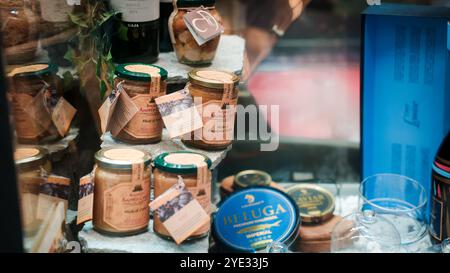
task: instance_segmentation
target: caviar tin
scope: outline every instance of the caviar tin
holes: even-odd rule
[[[245,188],[256,186],[269,186],[272,181],[272,180],[271,176],[267,173],[262,171],[256,170],[245,170],[247,171],[242,171],[237,174],[236,175],[234,179],[233,186],[234,190],[239,190]]]
[[[299,185],[293,186],[287,189],[287,194],[294,199],[299,209],[301,218],[303,223],[315,223],[313,224],[321,223],[331,218],[333,214],[335,207],[335,200],[331,192],[319,186],[311,184],[303,184]]]
[[[213,237],[221,250],[235,252],[245,252],[250,253],[265,249],[267,245],[273,242],[280,242],[286,245],[291,245],[297,237],[300,225],[299,209],[293,199],[283,192],[279,190],[267,187],[251,187],[234,193],[220,203],[217,212],[215,213],[212,228]]]

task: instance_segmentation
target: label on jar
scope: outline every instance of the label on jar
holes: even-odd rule
[[[15,93],[12,97],[13,112],[14,114],[15,126],[17,133],[20,138],[36,138],[44,133],[45,129],[32,119],[30,115],[25,111],[26,107],[33,99],[33,97],[29,95],[20,93]]]
[[[43,89],[25,106],[25,110],[29,116],[33,118],[36,123],[37,123],[47,131],[52,123],[51,114],[50,110],[47,106],[47,99],[49,96],[49,90]]]
[[[152,102],[152,95],[137,95],[131,99],[136,107],[137,105],[138,111],[134,116],[128,123],[123,130],[133,137],[138,138],[152,138],[157,137],[161,134],[163,127],[163,122],[157,106],[155,102]]]
[[[52,205],[61,202],[64,204],[65,210],[67,210],[71,179],[61,176],[51,175],[47,177],[47,181],[41,184],[40,187],[37,206],[37,219],[44,219],[45,215],[49,210]]]
[[[163,225],[177,244],[180,244],[189,237],[198,232],[199,229],[206,225],[210,222],[210,217],[202,206],[192,193],[192,191],[187,189],[180,175],[177,183],[153,201],[150,205],[151,210],[156,214]]]
[[[93,216],[94,192],[94,176],[96,168],[94,166],[94,170],[89,174],[85,176],[80,179],[79,188],[79,198],[78,203],[77,220],[77,224],[80,224],[92,220]]]
[[[237,99],[235,99],[230,101],[228,106],[227,104],[224,110],[222,106],[222,101],[218,101],[214,100],[208,102],[202,105],[199,109],[200,114],[204,125],[203,128],[198,130],[194,132],[194,140],[201,140],[207,144],[218,145],[225,145],[234,139],[234,119],[235,121]]]
[[[187,27],[191,33],[198,45],[200,46],[220,35],[224,32],[224,28],[214,17],[208,10],[202,7],[189,12],[183,17]]]
[[[113,9],[118,12],[122,13],[122,21],[127,22],[137,22],[135,23],[153,21],[159,19],[160,16],[159,11],[160,13],[159,4],[159,0],[111,0],[110,2]]]
[[[157,105],[163,121],[168,131],[171,138],[175,138],[186,134],[201,128],[203,127],[202,120],[194,103],[194,101],[187,88],[155,99]]]
[[[48,22],[68,22],[69,20],[69,15],[72,11],[74,7],[69,5],[68,4],[66,0],[39,0],[40,3],[42,19]]]
[[[140,183],[121,183],[104,191],[104,195],[103,220],[115,229],[119,231],[126,231],[140,229],[148,225],[149,217],[149,207],[148,207],[150,195],[150,185],[149,181],[140,180]]]
[[[58,102],[53,110],[52,115],[52,120],[60,136],[64,137],[70,129],[70,125],[77,111],[72,105],[63,98],[60,98]]]

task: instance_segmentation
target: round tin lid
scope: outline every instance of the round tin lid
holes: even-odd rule
[[[151,65],[142,63],[126,63],[124,64],[120,64],[115,68],[115,73],[118,77],[125,78],[130,80],[147,82],[151,82],[151,77],[159,74],[162,80],[166,80],[168,76],[168,71],[163,68],[155,65]]]
[[[247,171],[242,171],[237,174],[234,179],[234,186],[237,186],[237,188],[245,188],[255,186],[270,186],[270,184],[272,180],[271,176],[267,173],[262,171],[256,170],[245,170]]]
[[[45,164],[45,163],[48,159],[48,150],[42,147],[38,146],[18,146],[14,152],[14,157],[15,163],[17,167],[22,168],[37,166]]]
[[[235,74],[231,72],[226,71],[207,68],[203,68],[201,69],[195,69],[188,73],[188,77],[190,82],[195,84],[209,88],[224,90],[224,83],[233,83],[236,88],[239,83],[240,78]]]
[[[193,152],[185,151],[177,151],[179,152],[163,153],[156,157],[154,161],[155,168],[171,173],[182,174],[195,174],[197,171],[197,164],[204,162],[207,164],[208,168],[210,168],[212,164],[211,160],[206,156],[202,154]]]
[[[177,0],[177,7],[198,7],[203,6],[207,7],[214,6],[216,1],[214,0]]]
[[[293,186],[287,189],[287,194],[292,197],[295,201],[299,209],[302,220],[305,223],[319,223],[327,220],[331,218],[333,214],[335,207],[335,201],[332,193],[325,189],[319,186],[311,184],[302,184]]]
[[[111,148],[106,148],[99,151],[95,154],[96,163],[101,167],[112,169],[121,169],[128,170],[132,169],[133,163],[137,163],[142,162],[147,166],[151,163],[151,158],[149,154],[144,151],[138,149],[126,147],[109,147]]]
[[[46,75],[55,74],[56,73],[58,69],[54,64],[46,63],[33,63],[35,64],[31,64],[14,68],[11,72],[7,73],[9,77],[30,77],[35,76],[37,77]]]
[[[213,234],[218,241],[228,248],[234,251],[247,252],[253,252],[266,248],[269,243],[274,242],[281,242],[287,245],[291,244],[297,237],[300,224],[300,219],[297,206],[294,201],[286,194],[276,189],[264,187],[252,187],[234,193],[219,204],[219,208],[214,216],[213,229]]]

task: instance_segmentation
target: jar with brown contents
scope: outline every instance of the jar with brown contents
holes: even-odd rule
[[[229,72],[210,69],[197,69],[189,72],[189,81],[188,88],[191,95],[193,96],[203,121],[204,127],[192,133],[190,137],[184,137],[183,142],[188,145],[207,150],[219,150],[227,148],[232,143],[234,132],[234,125],[238,95],[239,91],[237,87],[239,83],[239,77],[233,73]]]
[[[167,85],[166,81],[168,76],[167,70],[157,66],[144,64],[131,63],[127,64],[122,64],[117,67],[115,73],[117,76],[115,80],[116,89],[120,83],[124,90],[130,97],[139,109],[139,111],[128,123],[116,137],[117,139],[127,143],[136,144],[146,144],[159,142],[162,137],[163,121],[154,99],[158,97],[166,94]]]
[[[151,157],[145,152],[131,148],[116,148],[112,147],[98,151],[95,156],[97,165],[94,175],[95,179],[94,196],[93,223],[94,229],[101,233],[114,236],[124,236],[137,234],[146,231],[148,226],[149,218],[150,184],[151,167],[150,165]]]
[[[174,2],[174,10],[169,19],[169,31],[175,52],[180,63],[191,65],[206,65],[211,63],[215,56],[220,40],[220,35],[200,46],[197,43],[185,23],[184,16],[189,12],[201,7],[205,8],[219,24],[222,24],[222,18],[215,8],[215,0],[178,0]]]
[[[46,98],[44,103],[46,103],[45,107],[49,109],[55,106],[57,102],[62,95],[59,89],[59,80],[56,75],[57,67],[51,64],[45,63],[39,63],[18,67],[14,69],[8,74],[11,84],[11,95],[14,120],[18,141],[25,144],[36,144],[48,141],[53,141],[61,137],[51,121],[46,129],[25,110],[29,110],[29,105],[38,94],[43,90],[50,91],[45,94]]]
[[[48,151],[42,147],[34,146],[20,146],[14,151],[14,156],[17,172],[22,219],[22,223],[26,238],[27,237],[31,237],[38,231],[41,221],[37,217],[37,210],[38,198],[40,190],[40,185],[46,181],[46,175],[51,172],[51,164],[48,158]]]
[[[211,166],[211,160],[207,157],[201,154],[183,151],[180,152],[164,153],[158,156],[154,162],[155,169],[154,174],[154,193],[155,199],[177,183],[180,175],[186,187],[205,210],[208,213],[210,213],[211,207],[211,172],[209,169]],[[159,219],[157,215],[154,215],[154,222],[153,228],[156,233],[161,236],[169,239],[170,235]],[[199,238],[207,235],[210,228],[210,223],[207,223],[194,233],[189,239]],[[198,173],[200,171],[204,173],[204,179],[199,180]]]
[[[8,0],[6,1],[0,1],[0,13],[3,38],[3,45],[6,49],[7,62],[10,64],[15,63],[23,63],[31,61],[35,58],[38,44],[39,27],[39,18],[32,6],[27,3],[27,1],[21,0]]]

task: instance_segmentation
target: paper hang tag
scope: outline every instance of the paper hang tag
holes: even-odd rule
[[[126,92],[122,92],[119,98],[113,113],[110,121],[108,124],[108,129],[113,136],[117,136],[120,132],[128,123],[139,111],[139,109],[128,95]]]
[[[198,45],[200,46],[220,35],[224,32],[224,28],[214,17],[207,9],[201,7],[188,13],[183,17],[187,27],[193,36]]]
[[[98,113],[100,118],[101,126],[102,133],[105,133],[107,129],[108,123],[110,122],[112,114],[113,114],[119,97],[121,93],[121,92],[117,90],[113,90],[113,91],[104,102],[100,108],[99,107]]]
[[[180,175],[178,183],[173,186],[150,203],[150,208],[159,218],[163,225],[177,244],[180,244],[205,224],[209,223],[210,219],[208,214],[188,190],[182,180]]]
[[[186,87],[186,89],[178,91],[168,95],[156,98],[155,101],[167,129],[171,138],[175,138],[186,134],[201,128],[204,126],[200,115],[192,97]]]
[[[80,179],[79,188],[78,208],[77,215],[77,224],[81,224],[88,221],[92,220],[93,216],[94,189],[94,185],[96,165],[93,171],[89,174],[85,176]]]
[[[70,125],[77,111],[72,105],[63,98],[61,97],[53,110],[52,115],[52,120],[60,135],[60,136],[64,137],[67,133],[69,131]]]
[[[224,93],[222,98],[221,107],[223,110],[227,105],[231,105],[230,104],[233,99],[234,83],[230,82],[225,82],[224,85]]]
[[[37,123],[46,130],[49,128],[52,123],[52,119],[50,110],[47,106],[47,98],[50,94],[47,89],[42,89],[26,106],[22,106],[25,112]]]
[[[65,177],[53,175],[47,176],[47,181],[40,185],[40,192],[38,196],[37,211],[37,219],[43,219],[51,206],[56,203],[63,202],[63,203],[67,211],[71,179]]]

